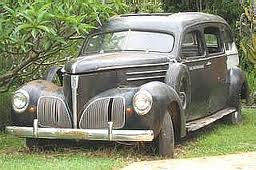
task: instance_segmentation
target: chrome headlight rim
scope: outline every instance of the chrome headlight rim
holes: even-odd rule
[[[14,94],[12,98],[12,106],[14,110],[15,111],[19,113],[24,112],[28,107],[30,98],[28,92],[26,90],[20,89],[21,90],[17,90]],[[15,101],[15,95],[16,95],[20,94],[23,95],[24,98],[25,96],[26,102],[24,105],[25,106],[20,107],[16,107],[18,106],[16,105],[14,99]]]
[[[144,90],[140,90],[134,95],[133,100],[133,106],[136,113],[141,116],[146,115],[151,109],[153,104],[153,100],[152,96],[148,91]],[[143,97],[141,98],[145,97],[147,99],[148,105],[144,108],[139,108],[138,105],[137,100],[139,100],[139,97]]]

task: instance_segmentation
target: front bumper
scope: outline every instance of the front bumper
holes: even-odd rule
[[[6,129],[6,133],[14,135],[20,137],[37,138],[58,139],[69,139],[90,140],[95,140],[116,141],[152,141],[154,137],[154,135],[153,130],[113,130],[112,127],[112,122],[109,122],[109,128],[107,129],[78,129],[56,128],[39,128],[37,119],[35,119],[34,122],[33,127],[29,127],[7,126]]]

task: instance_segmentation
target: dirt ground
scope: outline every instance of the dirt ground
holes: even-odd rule
[[[256,152],[248,152],[250,153],[246,153],[227,155],[223,156],[205,157],[200,158],[182,159],[158,160],[160,161],[150,161],[136,162],[122,169],[125,170],[256,170]]]

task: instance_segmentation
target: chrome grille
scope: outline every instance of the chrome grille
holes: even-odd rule
[[[72,128],[72,124],[70,116],[69,111],[64,101],[60,98],[51,96],[52,97],[46,96],[42,96],[44,97],[40,97],[38,102],[37,109],[37,118],[40,126],[45,127],[49,127],[68,128]]]
[[[125,102],[123,97],[115,97],[111,98],[107,97],[108,98],[100,98],[93,101],[89,104],[83,112],[79,123],[80,128],[85,129],[100,129],[107,128],[108,126],[108,121],[112,121],[113,123],[113,128],[116,129],[121,128],[124,126],[125,120]]]

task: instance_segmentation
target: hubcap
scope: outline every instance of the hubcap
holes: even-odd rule
[[[187,103],[186,99],[187,101],[186,97],[186,93],[184,92],[180,92],[180,96],[179,94],[181,102],[183,110],[184,109],[185,111]]]

